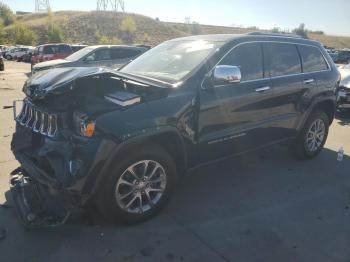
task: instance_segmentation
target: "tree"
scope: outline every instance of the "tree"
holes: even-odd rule
[[[297,28],[292,31],[293,33],[302,37],[307,38],[307,30],[305,28],[305,24],[303,23],[301,23],[298,28]]]
[[[64,35],[62,30],[60,26],[54,23],[54,14],[50,9],[47,14],[47,28],[46,39],[47,43],[56,43],[63,42],[64,40]]]
[[[4,24],[2,19],[0,17],[0,43],[4,42]]]
[[[7,26],[14,23],[16,19],[15,15],[14,14],[10,8],[5,4],[0,2],[0,17],[2,20],[4,25]]]
[[[35,45],[37,38],[37,36],[27,25],[17,22],[15,24],[8,29],[7,29],[5,33],[5,37],[7,41],[8,42],[16,44],[29,45]]]
[[[123,38],[125,43],[132,44],[134,39],[135,33],[137,29],[137,28],[136,24],[134,20],[131,16],[128,16],[124,18],[121,24],[120,30],[121,30],[123,34]]]
[[[198,35],[202,33],[202,29],[199,23],[194,21],[195,22],[192,22],[191,30],[191,34],[196,35]]]

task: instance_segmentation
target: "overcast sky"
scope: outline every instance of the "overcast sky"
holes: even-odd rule
[[[307,28],[313,30],[321,30],[333,35],[345,35],[350,36],[350,0],[242,0],[217,0],[213,1],[205,0],[175,0],[171,1],[161,0],[125,0],[126,11],[142,14],[153,18],[158,17],[163,21],[185,22],[185,17],[190,17],[191,21],[195,21],[203,24],[220,25],[226,26],[231,25],[257,26],[261,28],[271,28],[275,26],[285,29],[291,29],[296,27],[301,23],[305,23]],[[51,0],[51,7],[54,11],[61,10],[96,10],[96,0]],[[8,5],[15,11],[33,11],[35,7],[35,0],[0,0]]]

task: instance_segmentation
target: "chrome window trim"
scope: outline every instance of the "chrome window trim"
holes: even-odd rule
[[[206,76],[210,74],[219,63],[232,51],[236,48],[240,46],[245,44],[256,43],[278,43],[285,44],[300,45],[309,46],[315,48],[317,48],[321,54],[324,60],[326,61],[328,69],[326,70],[307,72],[308,73],[303,72],[295,74],[293,74],[277,76],[272,77],[272,76],[267,77],[258,79],[242,81],[240,83],[254,82],[263,80],[280,78],[287,77],[302,75],[316,73],[332,71],[332,69],[328,61],[319,46],[311,45],[312,44],[299,43],[295,43],[288,41],[276,41],[259,40],[255,41],[248,41],[240,43],[239,43],[234,46],[224,54],[218,62],[210,69],[206,75]],[[204,77],[201,83],[201,89],[205,91],[205,88],[203,88],[203,84],[206,77]],[[217,87],[227,86],[232,84],[228,84],[226,85],[218,85]],[[301,62],[302,65],[302,61],[301,58],[299,58]],[[300,40],[298,39],[296,38],[296,40]]]

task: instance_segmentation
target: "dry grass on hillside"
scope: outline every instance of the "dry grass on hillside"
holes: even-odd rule
[[[88,12],[66,11],[55,12],[53,18],[55,22],[63,28],[65,36],[67,42],[76,43],[81,43],[94,44],[98,43],[101,36],[115,37],[122,38],[122,33],[120,29],[121,22],[127,14],[133,18],[137,26],[137,30],[134,41],[137,43],[142,43],[154,45],[169,39],[190,35],[194,33],[208,34],[225,33],[239,34],[251,31],[244,28],[228,27],[204,25],[200,25],[197,31],[193,30],[194,25],[190,24],[163,22],[141,15],[129,13],[131,14],[120,13],[116,14],[112,12]],[[45,37],[44,33],[47,21],[47,14],[32,13],[18,16],[18,20],[30,26],[38,35],[39,42],[45,42]],[[339,48],[350,47],[350,37],[343,37],[313,34],[309,34],[309,38],[319,41],[328,46]]]

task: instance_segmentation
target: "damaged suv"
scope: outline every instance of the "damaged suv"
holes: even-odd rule
[[[335,94],[340,81],[339,73],[323,46],[316,42],[292,36],[253,33],[245,35],[214,35],[186,37],[165,42],[145,53],[118,71],[95,68],[59,68],[37,73],[25,83],[23,90],[26,95],[18,115],[15,108],[16,129],[12,142],[12,151],[21,166],[11,173],[11,191],[20,217],[26,225],[37,226],[63,223],[75,210],[92,205],[106,217],[115,221],[138,222],[152,217],[162,208],[176,187],[176,182],[188,170],[213,161],[277,143],[290,141],[298,156],[304,158],[314,158],[323,148],[335,111]]]

